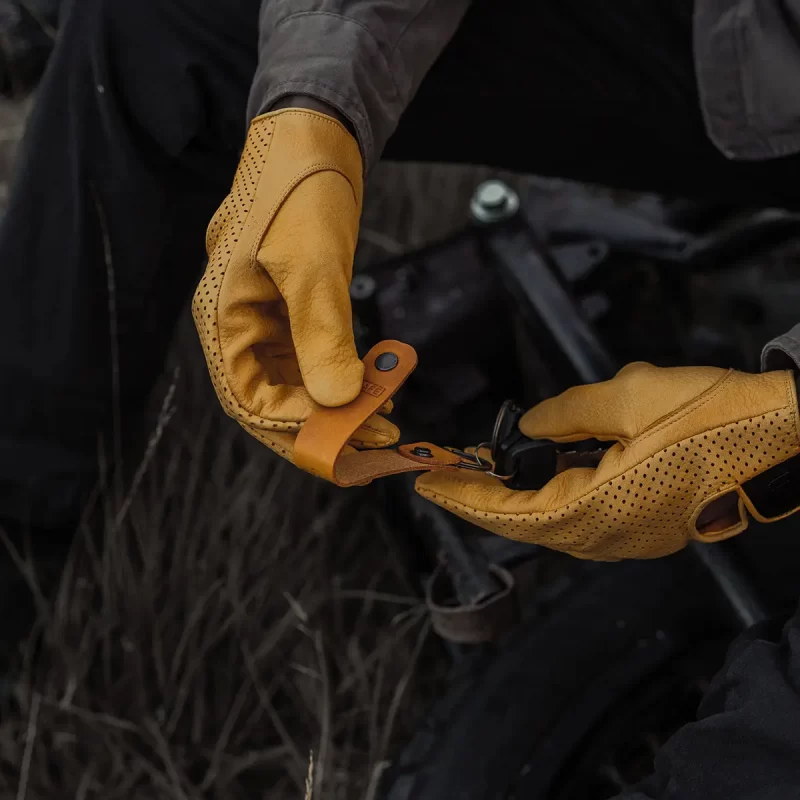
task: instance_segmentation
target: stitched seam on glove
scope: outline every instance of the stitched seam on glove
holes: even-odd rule
[[[743,417],[732,420],[724,425],[695,433],[690,439],[710,434],[717,430],[720,430],[731,425],[742,423],[747,420],[756,419],[749,417]],[[612,482],[620,478],[637,467],[633,464],[610,477],[607,482]],[[792,403],[773,409],[769,409],[759,416],[764,418],[769,414],[776,412],[782,412],[788,410],[792,407]],[[652,453],[648,452],[644,457],[641,463],[648,459],[653,458],[673,445],[668,445]],[[597,490],[593,490],[576,499],[582,500],[592,495]],[[643,441],[651,437],[651,433],[644,439],[634,439],[630,442],[634,442],[638,445]],[[795,423],[795,435],[796,439],[800,440],[800,430]],[[711,387],[708,391],[712,390],[716,387]],[[734,483],[733,486],[738,486],[738,483]],[[793,417],[797,416],[796,411]]]
[[[236,421],[250,433],[260,430],[254,420],[245,418],[247,411],[242,407],[229,384],[224,364],[213,384],[218,398],[226,414]],[[215,311],[214,324],[219,340],[220,359],[222,351],[222,343],[220,335],[219,299],[230,262],[234,255],[235,249],[228,260],[220,264],[215,297],[207,302],[212,303]],[[237,242],[241,237],[254,204],[256,192],[264,173],[263,166],[271,149],[274,138],[271,131],[269,141],[265,149],[258,178],[253,189],[253,196],[243,222],[233,237]],[[211,359],[213,348],[207,338],[207,330],[205,324],[199,324],[198,329],[209,370],[213,374],[216,368]],[[298,423],[287,423],[271,422],[270,430],[285,432],[293,432],[299,429]],[[232,235],[228,228],[218,234],[217,242],[209,256],[209,264],[213,261],[216,250],[223,245],[226,236]],[[259,123],[265,122],[264,127],[273,129],[277,126],[272,116],[266,115],[260,118]],[[232,195],[234,189],[241,180],[241,174],[238,169],[226,202]],[[206,237],[207,250],[211,232],[217,215],[210,222]],[[263,442],[273,448],[285,453],[285,449],[273,443]],[[250,127],[250,131],[262,126],[254,120]],[[196,292],[199,293],[203,285],[202,281]],[[223,390],[227,387],[227,395]],[[218,213],[222,212],[223,205]],[[263,422],[270,423],[269,419]]]
[[[358,206],[358,199],[356,191],[350,178],[339,168],[334,164],[327,162],[320,162],[311,165],[297,175],[282,193],[267,213],[263,227],[259,228],[249,255],[250,265],[263,269],[257,261],[257,255],[274,220],[281,207],[304,180],[313,175],[323,172],[333,172],[342,176],[350,186],[353,192],[356,205]],[[259,185],[263,177],[263,172],[259,179]],[[254,191],[258,192],[258,183]]]
[[[696,398],[683,406],[681,413],[666,417],[656,428],[649,430],[642,436],[629,441],[641,445],[653,436],[700,409],[711,401],[714,397],[734,375],[734,370],[730,370],[718,383],[711,387]],[[794,407],[793,399],[789,394],[790,387],[787,379],[784,385],[787,394],[785,404],[765,409],[764,414],[786,411]],[[795,421],[795,433],[800,439],[800,427],[797,422],[797,410],[793,415]],[[727,424],[735,424],[751,418],[747,416],[730,420]],[[701,431],[694,435],[700,435],[709,431]]]
[[[250,426],[238,419],[236,420],[245,431],[277,454],[285,458],[289,458],[291,454],[289,450],[268,437],[264,431]]]
[[[787,406],[793,407],[794,411],[793,417],[795,422],[795,434],[800,441],[800,408],[797,401],[797,393],[795,380],[793,372],[789,372],[785,377],[785,389],[787,402]]]
[[[713,399],[722,389],[735,373],[730,369],[720,380],[700,394],[655,422],[632,440],[640,444],[645,443],[648,439],[701,408]]]
[[[280,110],[265,113],[254,118],[251,124],[265,120],[272,120],[276,125],[278,116],[285,118],[288,117],[298,117],[311,118],[323,124],[336,129],[344,134],[351,139],[353,138],[349,131],[339,121],[319,112],[308,109],[280,109]],[[355,140],[354,143],[357,147]]]

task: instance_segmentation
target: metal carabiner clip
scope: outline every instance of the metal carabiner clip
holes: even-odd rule
[[[488,460],[479,455],[479,451],[486,445],[480,445],[475,448],[475,453],[471,453],[454,447],[445,447],[445,449],[460,457],[462,461],[456,465],[458,469],[463,469],[491,474],[493,467],[492,463]]]
[[[513,401],[505,401],[496,419],[491,442],[478,447],[489,447],[493,464],[490,470],[483,470],[502,481],[509,489],[528,490],[540,489],[554,477],[572,456],[588,466],[596,464],[612,443],[602,442],[593,439],[575,443],[559,443],[546,439],[529,439],[519,430],[519,423],[525,411]]]
[[[567,457],[573,456],[587,461],[589,465],[599,460],[611,444],[592,440],[574,443],[559,443],[545,439],[529,439],[519,430],[519,422],[525,411],[512,401],[505,401],[496,419],[491,442],[482,443],[469,451],[451,447],[444,448],[461,458],[456,468],[484,473],[501,481],[512,490],[529,490],[540,489],[556,475]],[[484,450],[489,450],[490,459],[479,454]]]

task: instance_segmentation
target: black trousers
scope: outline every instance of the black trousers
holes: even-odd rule
[[[109,436],[114,396],[119,396],[123,426],[132,427],[160,370],[175,320],[201,274],[205,227],[230,186],[246,131],[245,106],[256,61],[258,0],[82,0],[69,4],[23,145],[0,236],[0,517],[48,527],[68,523],[79,505],[80,494],[95,476],[98,433]],[[691,1],[555,0],[543,2],[479,0],[419,91],[385,152],[386,158],[467,162],[682,194],[739,196],[744,200],[794,201],[799,191],[798,159],[759,164],[730,163],[707,141],[702,124],[691,56]],[[115,332],[120,377],[112,377],[111,331]]]

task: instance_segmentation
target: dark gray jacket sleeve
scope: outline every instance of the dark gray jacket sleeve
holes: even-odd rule
[[[713,681],[698,711],[698,721],[685,726],[672,737],[657,755],[654,773],[635,790],[619,796],[616,800],[784,800],[800,797],[800,613],[800,608],[784,627],[771,623],[760,623],[741,636],[730,648],[725,664]],[[800,329],[800,325],[767,344],[762,355],[762,370],[792,369],[800,375]]]
[[[708,135],[724,154],[733,159],[760,160],[786,156],[800,151],[800,94],[796,89],[796,76],[800,70],[800,0],[694,0],[694,53],[701,106]]]
[[[763,350],[761,361],[762,371],[789,369],[793,370],[796,374],[800,374],[800,323],[786,333],[770,341]]]
[[[784,628],[772,623],[759,624],[738,639],[731,648],[723,668],[715,678],[698,711],[698,721],[684,727],[673,736],[657,755],[655,773],[635,791],[619,796],[616,800],[787,800],[800,797],[800,610]]]
[[[260,21],[260,59],[249,101],[250,118],[269,109],[280,97],[290,94],[310,95],[335,107],[351,121],[357,133],[367,171],[373,166],[425,75],[456,30],[471,0],[263,0]]]

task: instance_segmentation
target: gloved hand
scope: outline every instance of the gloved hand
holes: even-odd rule
[[[475,473],[428,473],[417,479],[418,493],[479,526],[509,538],[536,543],[584,558],[599,560],[658,557],[680,550],[691,538],[710,542],[741,533],[748,525],[748,510],[758,519],[768,521],[742,489],[742,484],[800,452],[800,424],[794,379],[790,372],[771,372],[755,375],[715,368],[661,368],[637,362],[623,368],[613,379],[599,384],[576,387],[531,409],[521,420],[519,429],[528,437],[570,442],[592,438],[615,442],[596,468],[572,468],[558,474],[539,491],[511,491],[494,478]],[[725,496],[732,500],[722,517],[708,513],[713,508],[725,508]]]
[[[210,224],[207,235],[208,266],[193,300],[193,313],[215,390],[227,414],[237,420],[250,434],[287,459],[292,460],[294,435],[317,404],[336,407],[352,401],[361,391],[363,371],[354,343],[349,289],[363,195],[362,162],[357,142],[337,120],[308,109],[287,109],[257,117],[251,125],[232,189]],[[381,447],[396,443],[399,431],[386,419],[375,415],[359,430],[351,443],[360,448]]]

